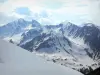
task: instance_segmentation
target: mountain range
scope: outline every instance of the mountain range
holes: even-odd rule
[[[84,74],[86,74],[95,69],[99,67],[100,67],[100,27],[95,25],[96,24],[88,23],[84,23],[84,24],[79,26],[70,22],[66,21],[61,23],[57,25],[42,25],[38,22],[35,20],[30,21],[26,21],[23,19],[19,19],[17,20],[0,27],[0,38],[6,40],[23,48],[31,52],[44,58],[48,61],[52,61],[55,63],[60,64],[64,66],[69,67],[76,70],[81,72]]]

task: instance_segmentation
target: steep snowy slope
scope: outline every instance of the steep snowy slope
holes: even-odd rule
[[[97,61],[100,61],[99,59],[100,57],[100,28],[99,30],[100,27],[95,25],[95,24],[90,23],[86,23],[81,27],[80,27],[74,24],[70,24],[72,25],[68,26],[69,25],[63,26],[64,35],[68,36],[69,39],[74,40],[72,41],[84,47],[86,47],[87,45],[86,51],[88,52],[86,53],[90,53],[88,55],[93,59]],[[91,50],[89,50],[90,47]]]
[[[0,75],[82,75],[82,74],[66,67],[66,68],[59,65],[54,64],[46,61],[41,58],[38,58],[40,57],[34,55],[34,54],[27,51],[14,45],[9,43],[2,40],[0,40]]]

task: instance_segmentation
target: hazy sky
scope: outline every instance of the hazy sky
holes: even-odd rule
[[[42,24],[57,24],[64,21],[69,21],[71,22],[79,25],[87,22],[91,22],[95,24],[100,25],[100,0],[0,0],[0,25],[2,25],[17,19],[19,18],[23,18],[27,20],[31,20],[34,19],[38,21]]]

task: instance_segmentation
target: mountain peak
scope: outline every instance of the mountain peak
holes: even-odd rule
[[[32,26],[36,26],[34,27],[40,26],[40,23],[38,21],[34,20],[32,20]]]
[[[65,22],[60,23],[61,25],[66,26],[74,25],[74,24],[68,21],[63,21]]]
[[[83,26],[94,27],[95,25],[96,24],[90,23],[84,23]]]
[[[67,21],[64,21],[60,24],[68,24],[72,22],[70,22],[66,20]]]
[[[22,18],[16,20],[13,22],[17,22],[22,23],[26,21]]]

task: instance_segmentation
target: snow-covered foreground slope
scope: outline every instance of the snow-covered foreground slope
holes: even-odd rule
[[[70,69],[66,67],[66,68],[56,64],[49,62],[48,62],[37,56],[32,53],[28,52],[28,51],[14,45],[9,43],[2,40],[0,40],[0,75],[82,75],[82,74],[74,70]]]

